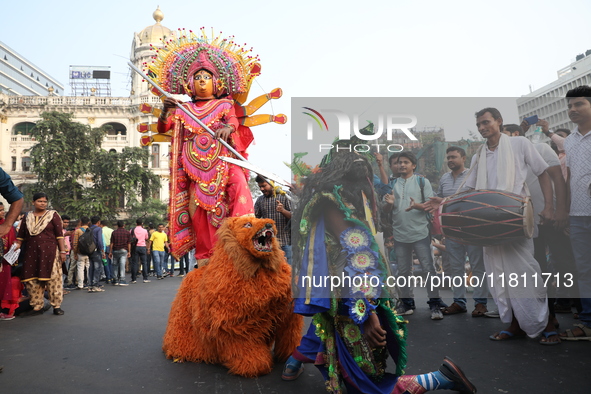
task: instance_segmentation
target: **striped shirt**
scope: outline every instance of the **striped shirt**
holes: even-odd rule
[[[469,171],[469,169],[466,169],[461,173],[455,179],[451,171],[446,173],[441,177],[439,187],[437,192],[437,196],[443,198],[447,197],[456,193],[458,188],[462,183],[465,177]]]
[[[283,204],[284,209],[291,212],[291,202],[283,195],[277,194],[279,195],[266,197],[265,195],[258,197],[254,205],[255,215],[258,218],[268,218],[274,220],[278,232],[277,236],[281,246],[287,245],[291,245],[291,227],[288,225],[289,221],[285,216],[276,210],[277,200],[278,200]]]

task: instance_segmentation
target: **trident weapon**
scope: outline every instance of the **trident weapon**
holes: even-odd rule
[[[283,185],[288,185],[290,184],[280,177],[274,174],[265,171],[250,163],[228,143],[222,139],[218,140],[231,152],[243,162],[248,165],[248,169],[276,182]],[[127,64],[145,80],[154,87],[167,98],[173,98],[170,94],[162,89],[159,85],[145,74],[130,61]],[[215,137],[215,133],[197,117],[184,107],[182,105],[178,107],[188,116],[198,124],[211,135]],[[219,157],[222,159],[227,159],[224,157]]]

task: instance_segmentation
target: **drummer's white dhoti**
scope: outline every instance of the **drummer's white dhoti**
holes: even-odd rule
[[[549,314],[547,302],[547,293],[544,284],[545,277],[542,277],[539,265],[533,255],[534,248],[532,239],[525,239],[497,246],[484,247],[484,262],[490,291],[498,307],[501,320],[505,323],[511,323],[513,313],[527,335],[533,338],[539,335],[547,325]],[[512,277],[517,279],[511,281]]]

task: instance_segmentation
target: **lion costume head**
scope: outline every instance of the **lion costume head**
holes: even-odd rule
[[[260,219],[248,216],[232,217],[226,219],[222,224],[216,233],[218,240],[214,249],[214,254],[217,249],[222,249],[230,258],[234,263],[236,270],[244,274],[245,277],[252,277],[256,272],[260,268],[268,269],[275,272],[279,271],[281,265],[284,260],[284,256],[276,236],[277,231],[273,220],[269,219]]]

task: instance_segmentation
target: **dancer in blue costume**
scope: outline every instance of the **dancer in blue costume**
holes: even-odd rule
[[[438,371],[421,375],[403,375],[407,357],[405,349],[407,333],[404,318],[395,314],[394,303],[384,286],[388,273],[374,237],[378,220],[372,181],[372,170],[366,158],[355,153],[341,151],[337,153],[332,152],[323,161],[320,172],[309,177],[305,184],[299,206],[294,215],[299,230],[294,238],[294,284],[295,312],[307,316],[313,316],[313,322],[299,346],[285,364],[282,379],[294,380],[304,371],[303,363],[314,363],[324,376],[328,393],[341,393],[344,386],[349,394],[356,393],[421,394],[427,391],[441,389],[456,390],[462,393],[476,393],[476,388],[450,359],[446,358]],[[396,364],[396,374],[386,372],[386,362],[390,355]],[[339,283],[333,278],[324,283],[324,277],[340,278]]]

